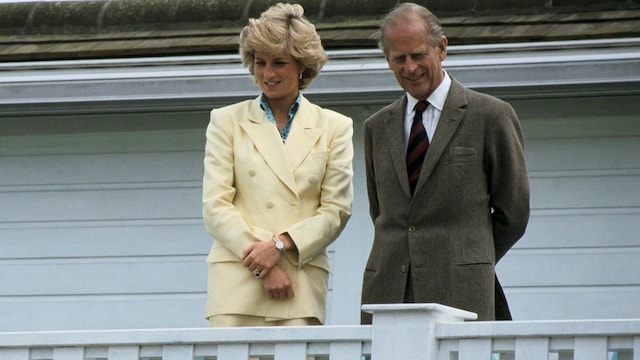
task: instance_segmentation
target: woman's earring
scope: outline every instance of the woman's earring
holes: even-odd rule
[[[303,73],[301,70],[299,77],[300,80],[304,79],[303,78]]]

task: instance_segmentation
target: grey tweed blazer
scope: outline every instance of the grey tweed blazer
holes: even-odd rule
[[[412,281],[415,302],[444,304],[478,313],[478,320],[511,319],[508,306],[495,272],[495,265],[524,233],[529,217],[529,184],[525,162],[522,130],[516,113],[509,104],[494,97],[467,89],[453,78],[452,84],[435,133],[426,156],[414,196],[410,194],[405,159],[403,122],[406,100],[404,96],[371,116],[364,123],[365,163],[370,212],[375,231],[373,244],[364,273],[362,297],[362,304],[403,303],[407,281]],[[369,323],[371,318],[363,313],[362,323]]]

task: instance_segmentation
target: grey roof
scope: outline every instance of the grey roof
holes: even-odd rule
[[[276,0],[93,0],[88,1],[34,2],[0,4],[0,61],[19,61],[104,58],[142,56],[185,55],[232,53],[237,52],[237,35],[248,18],[257,16]],[[432,0],[415,2],[428,6],[441,20],[451,45],[640,37],[640,4],[634,0],[469,0],[461,1]],[[372,38],[382,17],[398,1],[392,0],[300,0],[309,19],[315,23],[327,49],[376,48],[376,42]]]

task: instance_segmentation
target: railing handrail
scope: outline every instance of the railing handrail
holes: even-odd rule
[[[0,332],[0,359],[22,360],[43,359],[82,360],[92,358],[121,359],[160,358],[164,360],[206,358],[213,356],[220,360],[265,356],[276,360],[304,359],[310,356],[332,359],[360,359],[364,356],[376,360],[396,359],[411,360],[415,359],[428,360],[450,358],[451,353],[456,353],[459,359],[490,359],[494,353],[507,354],[507,358],[515,360],[545,358],[551,353],[573,354],[573,358],[606,359],[612,352],[630,354],[639,358],[640,319],[611,319],[495,322],[463,322],[475,318],[475,314],[436,304],[394,304],[390,305],[367,305],[362,309],[373,313],[373,325],[339,325],[300,327],[204,328],[23,332]]]
[[[438,325],[435,336],[439,339],[490,338],[539,337],[561,337],[570,335],[574,337],[581,336],[625,336],[629,334],[640,334],[640,319],[584,319],[580,320],[517,321],[476,322],[454,323],[443,323]]]
[[[256,327],[236,328],[178,328],[156,329],[102,330],[56,331],[28,332],[10,332],[0,333],[0,348],[7,347],[93,346],[126,345],[201,344],[223,344],[246,343],[249,338],[251,343],[302,342],[355,341],[369,342],[371,338],[371,326],[349,325],[333,325],[329,326]]]

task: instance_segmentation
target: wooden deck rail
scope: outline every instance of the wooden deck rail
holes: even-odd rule
[[[301,360],[310,358],[336,360],[452,360],[552,360],[556,359],[593,360],[640,360],[640,320],[521,321],[509,322],[463,322],[475,318],[475,314],[435,304],[395,304],[391,305],[367,305],[363,310],[373,312],[373,325],[260,328],[116,330],[0,333],[0,360],[236,360],[254,358],[278,360]]]

